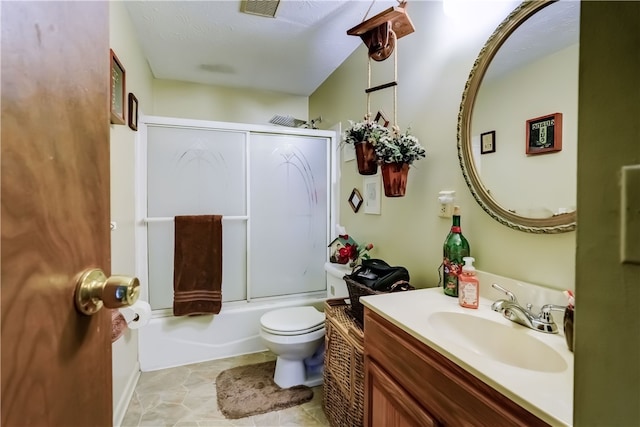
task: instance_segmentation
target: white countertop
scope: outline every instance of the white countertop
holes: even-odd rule
[[[502,314],[491,310],[492,301],[481,296],[479,309],[467,309],[459,306],[458,299],[444,295],[441,288],[431,288],[411,291],[361,297],[360,301],[367,307],[444,356],[549,424],[563,426],[571,426],[573,413],[573,354],[568,350],[563,333],[549,334],[530,329],[505,319]],[[468,346],[457,342],[447,334],[430,324],[428,320],[429,315],[435,312],[454,312],[485,318],[515,328],[518,333],[526,334],[545,343],[557,352],[566,363],[566,369],[555,372],[550,372],[525,369],[500,362],[473,350]],[[562,313],[554,313],[556,322],[562,332]]]

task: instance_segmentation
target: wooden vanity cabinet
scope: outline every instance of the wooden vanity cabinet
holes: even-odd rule
[[[549,425],[426,345],[372,311],[365,307],[364,349],[365,363],[365,426],[372,427],[429,426],[528,426],[526,427]]]

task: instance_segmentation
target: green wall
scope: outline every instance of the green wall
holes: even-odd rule
[[[406,196],[402,198],[382,198],[381,216],[353,212],[345,201],[354,187],[363,190],[362,176],[357,173],[355,161],[341,163],[340,191],[342,199],[339,222],[359,241],[372,242],[376,247],[371,255],[408,267],[414,286],[429,287],[438,285],[438,268],[442,259],[442,245],[451,225],[451,220],[438,217],[439,204],[437,198],[440,190],[455,190],[462,210],[462,229],[469,242],[478,269],[557,289],[574,289],[575,273],[575,232],[552,235],[535,235],[509,229],[491,218],[479,207],[468,190],[459,166],[457,148],[457,122],[462,94],[472,66],[485,42],[506,15],[463,23],[454,21],[443,13],[442,2],[412,2],[407,9],[416,30],[397,41],[398,66],[397,115],[399,127],[410,128],[427,150],[427,158],[419,161],[410,169]],[[323,129],[341,123],[344,130],[350,120],[361,120],[366,112],[367,62],[366,48],[363,43],[312,95],[309,102],[310,116],[323,115]],[[377,92],[369,99],[373,115],[381,108],[390,119],[394,116],[393,89]],[[372,62],[372,85],[394,80],[393,56],[382,63]]]
[[[574,399],[574,422],[576,426],[636,426],[640,423],[640,265],[620,264],[620,166],[640,163],[640,2],[582,2],[580,60],[578,152],[578,231],[556,235],[533,235],[511,230],[494,221],[478,207],[468,191],[459,169],[456,148],[456,126],[460,99],[468,74],[479,51],[497,23],[473,36],[461,37],[458,28],[443,15],[440,2],[411,2],[410,14],[417,31],[398,41],[398,121],[402,128],[410,125],[428,151],[428,156],[411,169],[406,198],[382,200],[381,216],[353,213],[345,201],[354,186],[362,190],[362,176],[357,174],[354,162],[342,163],[340,188],[342,195],[340,222],[358,239],[376,244],[374,255],[408,267],[417,286],[433,286],[439,281],[436,269],[440,262],[442,243],[450,222],[437,217],[437,195],[440,190],[455,190],[463,210],[462,229],[469,239],[478,269],[559,289],[575,288],[577,293]],[[349,120],[359,120],[366,111],[366,51],[362,45],[310,98],[310,116],[323,114],[326,127],[341,123],[344,129]],[[379,107],[390,113],[392,105],[387,98],[372,101],[374,113]],[[374,70],[386,71],[374,63]],[[630,237],[640,243],[640,236]]]

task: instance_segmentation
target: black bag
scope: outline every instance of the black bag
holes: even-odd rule
[[[379,259],[364,259],[361,265],[355,267],[353,271],[348,277],[353,280],[375,291],[390,292],[409,289],[409,282],[410,278],[408,270],[404,267],[400,266],[391,266],[383,260]]]

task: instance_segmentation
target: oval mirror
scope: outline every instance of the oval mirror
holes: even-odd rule
[[[472,69],[463,94],[458,121],[458,154],[463,175],[474,198],[489,215],[502,224],[521,231],[536,233],[558,233],[575,230],[576,220],[578,66],[579,2],[542,0],[522,3],[501,23],[483,47]]]

